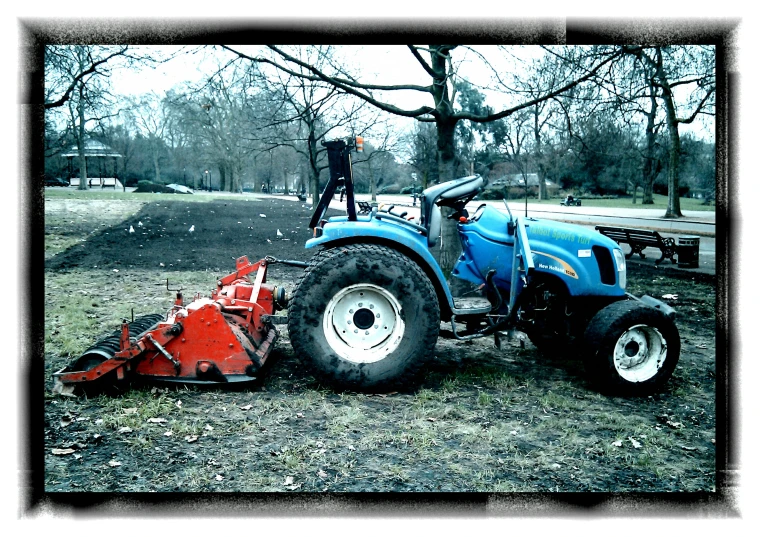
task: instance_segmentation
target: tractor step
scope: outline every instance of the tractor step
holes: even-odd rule
[[[466,297],[464,298],[454,298],[454,314],[458,316],[467,315],[478,315],[490,312],[493,306],[486,297]]]

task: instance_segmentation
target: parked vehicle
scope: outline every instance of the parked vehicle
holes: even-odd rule
[[[560,205],[565,206],[581,206],[581,199],[577,198],[575,198],[571,195],[569,195],[560,202]]]
[[[61,178],[50,176],[46,174],[44,178],[44,186],[49,187],[67,187],[71,185],[68,181]]]

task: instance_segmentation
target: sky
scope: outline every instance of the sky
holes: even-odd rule
[[[231,53],[220,50],[213,59],[208,50],[194,47],[159,46],[137,48],[146,51],[157,49],[166,55],[175,54],[172,59],[153,68],[144,68],[139,70],[125,69],[115,71],[111,79],[112,88],[116,94],[137,95],[151,91],[160,94],[185,81],[194,82],[218,68],[219,58],[231,58]],[[380,84],[412,84],[427,85],[431,80],[404,45],[369,45],[364,46],[338,46],[337,52],[355,72],[360,73],[362,81]],[[540,47],[520,46],[515,49],[521,60],[508,57],[495,46],[472,46],[477,53],[467,48],[457,48],[452,55],[458,63],[458,68],[463,77],[480,86],[486,97],[486,103],[495,108],[501,108],[518,102],[515,97],[500,91],[489,91],[485,88],[496,87],[491,70],[483,67],[483,62],[477,54],[482,54],[500,75],[521,69],[521,61],[527,63],[540,54]],[[381,94],[384,100],[405,109],[412,109],[431,104],[430,94],[413,91],[397,91]],[[681,125],[680,133],[691,133],[700,138],[714,141],[714,122],[712,118],[702,116],[691,125]],[[393,117],[393,122],[401,129],[410,129],[414,121]],[[256,46],[235,46],[236,49],[253,56],[261,48]],[[176,53],[183,50],[189,53]]]

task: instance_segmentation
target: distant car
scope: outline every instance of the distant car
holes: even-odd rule
[[[46,187],[51,186],[67,187],[70,186],[68,181],[61,178],[54,177],[46,175],[44,179],[44,184]]]
[[[194,192],[189,188],[185,186],[177,184],[168,184],[167,187],[178,193],[189,194],[193,194]]]
[[[581,206],[581,199],[574,198],[572,195],[568,195],[565,199],[560,202],[560,205],[565,206]]]

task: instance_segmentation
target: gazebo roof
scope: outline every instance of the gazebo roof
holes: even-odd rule
[[[84,144],[86,157],[108,157],[121,158],[122,156],[120,153],[116,152],[108,146],[96,140],[91,139],[87,139]],[[77,157],[79,156],[77,144],[70,149],[70,151],[62,154],[63,157]]]

